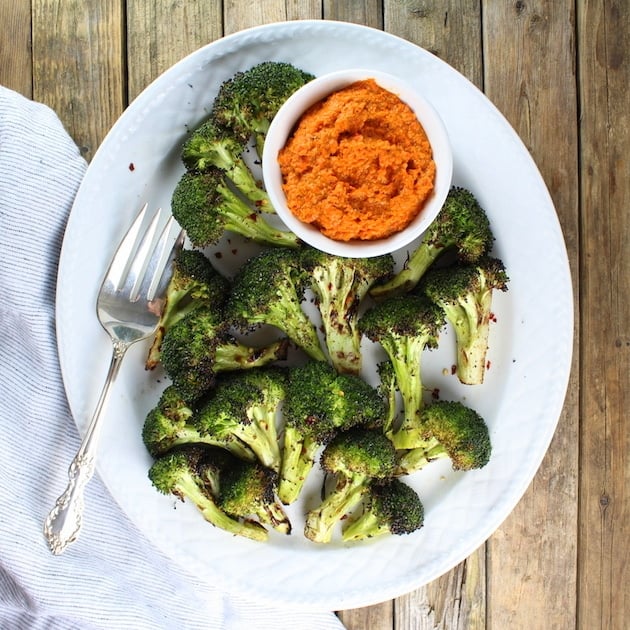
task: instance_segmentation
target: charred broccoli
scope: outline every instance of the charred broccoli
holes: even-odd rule
[[[423,407],[422,357],[424,348],[436,348],[440,330],[444,324],[444,315],[441,309],[424,296],[407,295],[397,296],[376,305],[366,311],[359,321],[359,330],[371,340],[381,345],[392,363],[395,376],[395,384],[401,395],[403,408],[403,417],[399,426],[393,428],[388,434],[397,448],[403,449],[412,447],[418,438],[419,415]]]
[[[441,307],[455,332],[457,353],[456,367],[459,380],[465,384],[475,385],[483,383],[485,375],[493,292],[495,290],[507,291],[508,278],[502,261],[496,258],[483,257],[475,263],[456,265],[448,268],[431,270],[423,279],[422,288],[429,298]]]
[[[309,247],[304,250],[302,263],[310,275],[310,285],[314,293],[321,316],[326,345],[331,362],[338,371],[359,374],[362,362],[360,346],[361,338],[357,327],[359,307],[374,283],[390,276],[394,267],[394,259],[390,254],[369,258],[347,258],[329,254]]]
[[[357,425],[380,426],[385,412],[385,406],[379,392],[358,376],[338,373],[328,363],[312,361],[303,365],[290,368],[283,414],[285,423],[283,446],[283,454],[278,493],[283,503],[289,504],[296,500],[310,471],[314,465],[317,451],[334,437],[337,432]]]
[[[414,489],[396,478],[392,478],[384,483],[370,483],[363,510],[360,515],[345,522],[342,529],[342,536],[344,541],[357,541],[389,534],[400,535],[412,533],[422,527],[424,520],[424,507],[418,495]]]
[[[148,475],[155,488],[163,494],[174,495],[183,501],[188,499],[196,506],[207,521],[218,527],[235,535],[245,536],[254,540],[265,541],[268,537],[268,532],[261,524],[247,520],[242,522],[226,514],[218,505],[211,489],[220,485],[218,478],[221,473],[221,464],[217,465],[217,461],[206,449],[196,446],[188,446],[168,453],[157,459],[150,468]],[[218,451],[217,460],[223,461],[224,454]]]
[[[149,453],[155,458],[178,446],[193,444],[207,444],[223,448],[231,452],[236,456],[243,459],[254,460],[256,456],[246,445],[237,438],[229,435],[225,436],[202,435],[194,424],[193,418],[195,411],[182,397],[174,386],[170,385],[163,391],[157,404],[146,416],[142,431],[143,442]]]
[[[396,451],[389,439],[376,429],[366,429],[356,427],[340,433],[329,442],[322,453],[320,463],[324,471],[335,475],[336,485],[318,507],[308,512],[304,532],[306,537],[313,542],[325,543],[331,541],[334,526],[358,504],[367,491],[372,480],[385,480],[393,477],[396,463]]]
[[[179,224],[185,231],[192,244],[196,247],[204,247],[216,243],[226,231],[237,233],[261,244],[290,247],[297,247],[299,241],[292,232],[282,230],[273,226],[259,213],[227,186],[222,172],[215,167],[203,172],[185,172],[179,180],[173,192],[171,204],[172,213]]]
[[[242,461],[234,461],[221,472],[220,487],[218,502],[222,510],[234,517],[247,518],[256,517],[261,524],[269,525],[281,533],[286,534],[291,534],[291,523],[281,504],[277,499],[275,495],[277,480],[277,474],[259,463],[254,463]]]
[[[193,421],[201,436],[225,441],[236,440],[247,445],[265,467],[279,471],[281,458],[276,426],[278,410],[285,396],[285,375],[281,369],[269,367],[228,373],[221,376],[206,399],[199,407]]]
[[[481,468],[488,463],[491,453],[491,440],[486,422],[475,410],[457,401],[435,401],[424,409],[421,415],[422,441],[414,448],[402,454],[398,462],[397,471],[401,474],[410,474],[422,468],[435,459],[447,457],[451,459],[453,468],[457,470],[469,470]]]
[[[164,305],[156,333],[149,351],[145,365],[146,369],[154,369],[160,361],[161,344],[166,330],[190,312],[199,306],[210,303],[222,307],[226,300],[229,290],[229,283],[212,265],[210,261],[201,251],[189,249],[181,249],[173,262],[173,273],[166,291]]]
[[[262,156],[264,141],[271,122],[277,112],[291,94],[315,77],[297,68],[289,63],[270,61],[264,61],[244,71],[239,72],[223,83],[213,104],[212,114],[220,124],[230,128],[238,136],[246,141],[253,135],[255,139],[258,155]]]
[[[307,274],[301,266],[298,252],[282,248],[264,250],[244,263],[233,280],[231,295],[227,303],[227,312],[230,319],[244,331],[264,324],[273,326],[285,333],[295,344],[316,360],[325,361],[326,357],[322,348],[315,327],[302,308],[307,279]]]
[[[452,187],[441,210],[424,235],[420,243],[399,272],[389,281],[374,286],[369,293],[376,299],[380,299],[404,293],[413,289],[430,266],[447,251],[454,251],[458,260],[465,262],[474,262],[480,257],[488,254],[494,242],[494,238],[487,215],[471,192],[461,187]]]
[[[161,358],[163,367],[185,400],[196,400],[213,386],[218,373],[228,371],[249,369],[264,366],[276,360],[286,358],[287,344],[285,340],[280,340],[260,348],[247,346],[229,333],[230,326],[221,309],[207,306],[196,309],[172,326],[166,333],[162,343]]]

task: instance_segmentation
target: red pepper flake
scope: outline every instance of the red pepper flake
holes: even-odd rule
[[[457,373],[457,368],[456,364],[453,364],[451,367],[451,374],[454,375]]]
[[[440,391],[439,388],[434,388],[431,393],[431,397],[436,400],[439,399],[440,395]]]
[[[223,254],[221,252],[217,252],[214,254],[217,259],[221,259]]]
[[[130,169],[128,170],[133,172],[135,170],[135,166],[133,162],[131,162],[128,167]]]
[[[231,249],[231,253],[234,255],[235,255],[239,252],[238,251],[236,248],[232,248],[234,249]]]
[[[491,312],[489,315],[490,322],[491,321],[496,323],[497,322],[497,318],[495,314]]]
[[[486,370],[489,370],[491,367],[491,362],[489,359],[486,364]]]

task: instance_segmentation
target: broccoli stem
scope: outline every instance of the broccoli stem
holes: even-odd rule
[[[266,510],[258,515],[261,521],[269,523],[274,529],[280,533],[289,535],[291,532],[291,524],[287,516],[278,504],[274,502],[266,506]]]
[[[361,367],[361,355],[360,348],[361,336],[359,332],[353,303],[358,303],[365,292],[361,287],[352,288],[355,274],[353,270],[338,264],[335,269],[336,273],[326,273],[326,267],[316,267],[313,273],[313,279],[318,301],[318,307],[321,314],[325,332],[325,338],[331,362],[339,372],[346,373],[359,374]]]
[[[214,367],[213,368],[215,373],[226,371],[263,367],[277,359],[284,358],[286,349],[286,343],[283,339],[261,348],[253,348],[237,342],[231,343],[227,343],[219,345],[216,350]]]
[[[252,450],[245,444],[237,440],[225,441],[210,435],[200,435],[195,426],[178,428],[176,437],[163,446],[159,445],[149,445],[151,453],[154,457],[162,455],[167,451],[175,447],[198,443],[224,448],[241,459],[248,461],[254,461],[256,456]]]
[[[230,517],[224,512],[211,500],[207,497],[192,478],[188,477],[179,480],[178,487],[184,496],[188,497],[196,506],[199,509],[205,520],[218,527],[235,535],[244,536],[251,539],[259,541],[266,541],[268,538],[268,534],[264,527],[257,523],[250,521],[241,522]]]
[[[418,247],[410,256],[404,264],[403,268],[391,279],[385,283],[376,285],[370,289],[370,295],[377,301],[383,299],[407,293],[413,289],[432,264],[439,256],[442,252],[444,248],[422,242]]]
[[[227,186],[220,184],[217,188],[222,195],[224,200],[222,207],[225,220],[224,229],[238,233],[259,243],[297,248],[300,242],[294,233],[277,229],[261,218],[254,210],[250,212],[243,201],[237,197]]]
[[[267,315],[263,318],[262,323],[267,323],[275,326],[282,330],[291,330],[291,340],[301,348],[312,358],[318,361],[326,361],[326,356],[322,348],[315,328],[305,314],[301,310],[297,314],[293,308],[295,301],[295,296],[288,287],[280,285],[277,294],[277,301],[270,305]],[[295,322],[297,316],[300,320]]]
[[[339,475],[335,489],[323,501],[318,508],[310,511],[307,515],[304,532],[307,539],[319,543],[326,543],[331,541],[334,527],[340,520],[346,514],[360,502],[367,489],[366,480],[363,475]]]
[[[274,213],[275,211],[270,201],[267,193],[256,180],[251,171],[242,159],[238,159],[225,171],[227,176],[240,191],[262,211],[268,213]]]
[[[421,365],[422,353],[428,341],[426,337],[408,337],[401,339],[394,345],[383,339],[382,343],[389,356],[393,366],[403,405],[403,416],[400,426],[389,432],[389,436],[397,450],[412,448],[421,440],[420,415],[424,405],[421,375]]]
[[[435,438],[431,438],[426,441],[425,445],[410,449],[401,456],[398,462],[396,473],[399,475],[404,475],[411,474],[420,470],[436,459],[445,458],[449,457],[448,453],[442,444],[440,444]]]
[[[279,446],[276,435],[275,424],[275,418],[270,417],[269,413],[258,407],[254,407],[247,412],[251,422],[247,429],[254,433],[254,439],[249,441],[250,446],[256,454],[263,465],[279,473],[279,463],[281,459]]]
[[[248,199],[267,212],[274,212],[267,194],[254,177],[250,169],[241,157],[234,154],[233,147],[228,148],[218,137],[213,140],[203,140],[196,146],[196,150],[189,149],[191,156],[197,160],[197,166],[203,170],[211,165],[221,169],[232,182]]]
[[[303,486],[305,480],[314,465],[314,458],[317,450],[320,445],[308,436],[304,436],[301,432],[290,426],[286,426],[284,434],[284,447],[277,493],[283,504],[288,505],[296,500]]]
[[[387,534],[391,531],[385,526],[383,526],[375,513],[367,511],[355,520],[350,522],[344,527],[342,536],[344,541],[362,540]]]
[[[445,306],[447,317],[452,324],[456,335],[457,355],[457,376],[462,383],[472,385],[483,383],[486,365],[486,356],[488,348],[490,313],[492,296],[489,290],[477,296],[469,296],[466,300],[459,303],[459,307],[453,307]]]

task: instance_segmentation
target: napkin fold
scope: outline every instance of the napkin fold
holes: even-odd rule
[[[79,539],[60,556],[52,556],[42,535],[43,520],[67,482],[67,468],[79,445],[78,433],[69,412],[58,361],[55,333],[55,292],[58,257],[71,204],[87,166],[53,110],[0,86],[0,524],[0,628],[61,630],[84,629],[193,629],[258,630],[271,629],[338,630],[343,627],[334,614],[277,609],[221,592],[190,575],[167,559],[135,528],[108,493],[97,474],[87,487],[85,520]]]

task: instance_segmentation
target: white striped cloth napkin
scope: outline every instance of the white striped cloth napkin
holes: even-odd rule
[[[342,626],[334,614],[274,609],[221,593],[177,568],[157,551],[124,515],[96,476],[86,489],[86,520],[79,540],[60,556],[52,556],[41,533],[44,519],[67,480],[67,467],[80,442],[67,406],[57,356],[54,323],[54,302],[57,262],[67,217],[86,165],[55,113],[45,106],[0,86],[0,561],[0,628],[12,630],[145,629],[306,630],[339,630]]]

